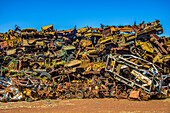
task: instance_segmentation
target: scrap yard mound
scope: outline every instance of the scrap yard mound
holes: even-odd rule
[[[170,54],[170,37],[158,36],[164,32],[159,20],[149,23],[143,22],[137,26],[135,22],[134,25],[116,26],[101,25],[100,28],[85,27],[77,30],[76,25],[73,29],[57,31],[58,30],[54,30],[53,25],[45,26],[41,28],[41,31],[31,28],[22,29],[16,25],[14,30],[10,30],[5,33],[0,33],[0,80],[0,101],[4,102],[13,101],[34,101],[44,99],[54,99],[58,98],[63,99],[79,98],[77,99],[90,98],[113,98],[135,100],[147,100],[155,98],[168,98],[170,95]]]

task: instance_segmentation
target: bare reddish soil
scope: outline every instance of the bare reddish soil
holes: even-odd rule
[[[139,101],[132,101],[125,99],[119,99],[121,100],[110,98],[107,98],[103,99],[77,99],[63,100],[59,99],[53,100],[43,100],[32,102],[28,102],[24,101],[16,102],[0,103],[0,112],[2,113],[6,112],[15,113],[21,112],[28,113],[35,113],[33,112],[40,113],[46,113],[48,112],[53,113],[60,112],[71,112],[75,113],[76,112],[124,112],[122,113],[127,112],[146,112],[151,113],[156,112],[168,112],[170,113],[170,97],[169,99],[159,100]]]

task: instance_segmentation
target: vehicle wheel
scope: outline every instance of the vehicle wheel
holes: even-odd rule
[[[103,77],[105,74],[105,69],[101,69],[100,73]]]
[[[46,71],[47,72],[53,71],[52,70],[51,68],[47,68]]]
[[[99,92],[99,97],[101,98],[105,98],[105,96],[104,92]]]
[[[71,93],[70,92],[66,92],[64,95],[66,99],[70,99],[71,97]]]
[[[115,89],[114,91],[113,89],[110,93],[111,98],[112,97],[115,97],[116,93]]]
[[[135,55],[136,49],[135,50],[135,46],[134,44],[131,48],[130,46],[130,52],[134,55]]]
[[[40,55],[37,56],[37,61],[45,61],[45,56],[40,54]]]
[[[51,75],[49,73],[43,72],[40,74],[40,78],[43,80],[46,80],[51,79]]]
[[[84,94],[82,90],[77,90],[75,93],[76,98],[81,99],[84,97]]]

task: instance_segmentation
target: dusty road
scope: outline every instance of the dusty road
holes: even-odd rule
[[[0,103],[0,113],[8,112],[13,113],[23,112],[26,113],[45,113],[50,112],[48,113],[65,112],[74,112],[72,113],[79,112],[124,112],[136,112],[134,113],[142,112],[146,112],[151,113],[156,112],[154,113],[161,112],[168,112],[170,113],[170,97],[169,99],[161,100],[140,101],[132,101],[121,99],[122,100],[112,99],[107,98],[105,99],[82,99],[60,100],[61,99],[53,100],[43,100],[32,102],[26,102],[24,101],[16,102]]]

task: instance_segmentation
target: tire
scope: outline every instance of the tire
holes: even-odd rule
[[[100,73],[103,77],[105,73],[105,69],[101,69],[100,72]]]
[[[37,61],[45,61],[45,56],[41,54],[37,56]]]
[[[53,70],[51,68],[47,68],[46,71],[47,73]]]
[[[39,77],[41,78],[46,77],[51,80],[51,75],[50,74],[46,72],[42,72]]]
[[[135,46],[134,44],[131,48],[130,46],[130,51],[134,56],[135,54]]]
[[[71,93],[70,92],[66,92],[64,95],[66,99],[70,99],[71,97]]]
[[[76,98],[81,99],[85,98],[84,97],[84,94],[82,90],[77,90],[75,93]]]
[[[113,89],[110,93],[111,98],[112,97],[115,97],[116,93],[115,89],[114,91]]]

